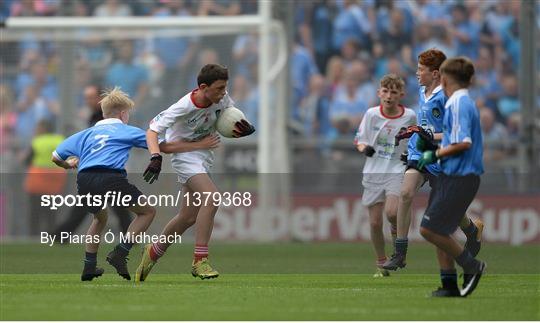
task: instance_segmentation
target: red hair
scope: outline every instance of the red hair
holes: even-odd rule
[[[441,51],[437,49],[434,48],[426,50],[418,55],[418,63],[425,66],[429,68],[430,71],[439,70],[439,69],[442,64],[446,59],[446,55]]]

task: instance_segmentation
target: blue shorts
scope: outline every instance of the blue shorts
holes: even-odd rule
[[[480,183],[480,177],[477,175],[455,176],[449,176],[444,174],[440,174],[435,181],[435,186],[432,190],[429,203],[422,220],[421,226],[441,235],[449,235],[455,232],[458,227],[460,222],[477,193]]]
[[[123,196],[131,195],[130,204],[134,204],[142,193],[137,187],[128,182],[125,170],[120,170],[97,168],[93,168],[91,169],[85,169],[80,171],[77,176],[77,182],[78,194],[85,196],[90,194],[91,198],[89,202],[87,198],[82,198],[81,201],[86,210],[91,213],[94,214],[98,213],[103,207],[103,205],[107,192],[115,192],[118,196],[118,192]],[[115,206],[125,207],[124,205],[120,205],[117,197],[114,205],[112,205],[112,196],[109,195],[109,199],[107,201],[107,206]],[[92,197],[98,195],[99,195],[102,202],[99,206],[97,201]]]
[[[428,171],[424,168],[422,170],[418,169],[418,160],[407,160],[406,170],[411,169],[411,168],[416,170],[422,174],[424,178],[424,181],[421,186],[423,186],[428,181],[433,193],[434,187],[435,189],[435,184],[437,177],[437,175],[435,175]],[[430,196],[431,198],[431,193]]]

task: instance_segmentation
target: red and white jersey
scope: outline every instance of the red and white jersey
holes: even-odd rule
[[[210,134],[215,132],[215,123],[220,113],[225,109],[234,105],[233,100],[229,97],[228,92],[218,103],[205,107],[197,106],[194,101],[194,96],[197,90],[196,89],[183,97],[167,109],[158,114],[150,123],[149,128],[162,136],[165,135],[165,140],[169,142],[177,140],[190,141],[198,141]],[[200,173],[207,173],[213,164],[213,152],[209,149],[178,153],[174,153],[171,160],[173,168],[180,176],[180,181],[184,183],[190,176]]]
[[[234,103],[227,93],[217,104],[213,104],[207,107],[201,107],[196,105],[194,101],[194,96],[197,90],[197,88],[183,97],[167,109],[158,114],[150,123],[150,129],[160,134],[165,134],[165,141],[181,140],[188,141],[196,141],[216,131],[214,125],[220,113],[225,109],[234,105]]]
[[[405,167],[400,159],[400,155],[407,150],[407,140],[401,140],[398,146],[395,146],[395,137],[401,128],[410,126],[416,124],[416,115],[413,110],[400,106],[402,112],[398,116],[390,117],[384,114],[382,106],[377,106],[367,110],[358,129],[355,139],[356,144],[364,144],[372,146],[375,150],[375,154],[371,157],[366,159],[363,171],[364,174],[373,174],[404,173]]]

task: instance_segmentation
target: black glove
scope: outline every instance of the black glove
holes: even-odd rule
[[[417,149],[421,151],[430,150],[434,150],[438,148],[438,146],[435,141],[433,134],[431,130],[427,130],[422,127],[417,125],[407,127],[406,129],[402,128],[395,137],[395,146],[398,146],[401,139],[410,138],[414,133],[418,134],[419,138],[417,141]]]
[[[152,154],[150,161],[150,163],[146,169],[143,175],[143,177],[145,181],[150,183],[151,185],[154,181],[158,180],[159,174],[161,170],[162,160],[162,156],[159,154]]]
[[[429,130],[425,130],[424,128],[420,127],[419,126],[420,130],[418,132],[419,137],[416,143],[416,148],[421,152],[429,150],[436,150],[438,147],[434,139],[433,133]]]
[[[409,133],[408,128],[404,127],[403,126],[395,137],[395,146],[398,146],[401,139],[410,138],[414,132],[410,132]]]
[[[402,164],[407,165],[408,161],[408,154],[409,153],[405,152],[400,155],[400,160],[404,163]]]
[[[255,132],[255,128],[248,121],[244,119],[240,121],[235,123],[235,128],[237,128],[233,130],[233,137],[236,138],[247,136]]]
[[[375,149],[371,146],[367,145],[364,149],[363,151],[364,155],[368,157],[372,157],[374,155],[375,151]]]

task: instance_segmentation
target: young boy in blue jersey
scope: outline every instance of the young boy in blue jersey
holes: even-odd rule
[[[100,237],[107,221],[107,211],[94,198],[98,195],[102,200],[108,192],[118,192],[126,196],[130,196],[133,203],[142,194],[138,188],[128,182],[124,167],[132,147],[147,148],[144,130],[128,125],[130,111],[134,105],[133,101],[117,87],[105,94],[100,102],[103,112],[104,120],[97,122],[95,126],[72,135],[59,145],[53,153],[53,160],[58,166],[66,168],[74,168],[78,166],[77,180],[78,194],[83,196],[90,194],[93,198],[89,200],[81,200],[89,212],[95,215],[86,236]],[[148,206],[133,205],[128,208],[137,215],[130,225],[127,231],[130,235],[136,235],[146,230],[153,220],[155,213],[155,209]],[[131,279],[128,271],[126,258],[133,244],[129,242],[121,242],[107,255],[107,260],[116,270],[118,274],[128,280]],[[104,269],[96,267],[99,238],[86,244],[86,252],[81,280],[88,281],[103,274]],[[78,157],[78,165],[76,159],[67,159],[72,156]]]
[[[145,130],[128,125],[130,112],[134,105],[133,101],[116,86],[113,90],[106,92],[100,102],[104,119],[98,122],[92,127],[71,136],[61,143],[53,153],[52,160],[59,166],[67,169],[78,168],[77,183],[79,195],[92,197],[80,199],[86,209],[93,214],[94,218],[87,233],[87,237],[98,237],[86,244],[86,252],[81,280],[89,281],[102,275],[105,270],[97,267],[97,253],[99,246],[99,238],[107,222],[107,212],[103,205],[112,206],[111,200],[105,201],[113,192],[122,196],[130,196],[129,206],[123,205],[116,206],[125,207],[136,214],[127,231],[131,239],[146,230],[152,222],[156,212],[153,207],[138,205],[137,200],[142,193],[137,187],[129,183],[126,177],[125,164],[129,157],[129,151],[134,147],[147,149]],[[108,255],[106,259],[116,270],[118,274],[128,280],[131,279],[127,266],[127,256],[134,243],[129,241],[121,241]],[[171,152],[181,148],[189,143],[172,142],[159,144],[163,152]],[[102,199],[100,203],[96,198]]]
[[[415,133],[410,138],[408,146],[407,166],[399,198],[397,218],[397,234],[394,247],[395,252],[388,261],[384,263],[383,268],[389,270],[395,270],[406,266],[406,258],[408,246],[408,236],[411,220],[411,210],[414,197],[422,185],[429,181],[431,188],[430,201],[434,192],[435,182],[442,169],[438,164],[426,165],[421,171],[418,167],[418,161],[426,148],[425,141],[418,140],[419,134]],[[442,51],[435,49],[428,49],[418,55],[418,66],[416,74],[420,85],[419,102],[419,109],[417,113],[417,124],[428,133],[433,134],[433,142],[442,140],[443,119],[445,114],[445,106],[447,98],[441,88],[439,68],[446,59],[446,55]],[[466,248],[475,256],[480,250],[480,239],[483,227],[483,223],[479,220],[472,221],[465,215],[460,223],[460,227],[467,237]],[[441,279],[455,276],[455,273],[441,273]]]
[[[433,292],[433,296],[467,296],[474,291],[486,267],[485,263],[474,258],[470,251],[462,247],[451,235],[457,228],[467,209],[477,193],[480,183],[480,176],[483,172],[483,142],[478,111],[473,100],[469,97],[468,88],[474,73],[474,67],[470,60],[464,57],[459,57],[446,60],[440,67],[441,79],[441,85],[448,99],[445,105],[446,111],[443,122],[443,135],[441,147],[435,150],[425,150],[418,162],[418,168],[422,169],[439,161],[442,171],[437,178],[435,189],[422,221],[420,232],[423,237],[437,247],[437,254],[441,271],[455,272],[454,260],[464,269],[464,280],[461,292],[457,289],[457,284],[448,284]]]

